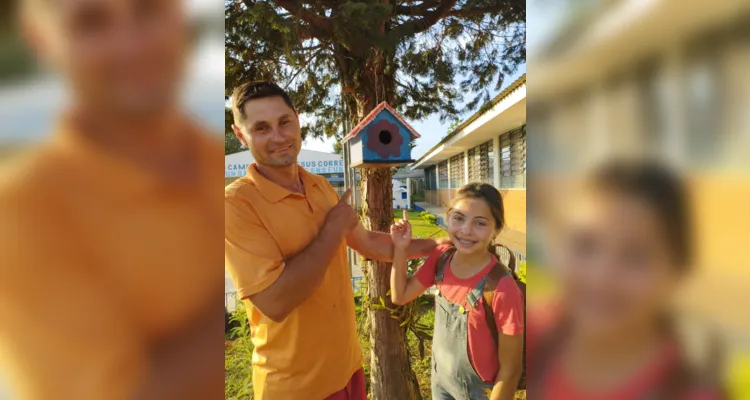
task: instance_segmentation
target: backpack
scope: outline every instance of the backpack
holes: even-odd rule
[[[511,275],[519,288],[525,301],[526,298],[526,284],[519,279],[515,272],[516,264],[515,257],[511,251],[506,247],[502,245],[495,245],[496,248],[508,253],[508,261],[507,266],[503,264],[497,251],[495,253],[498,261],[488,274],[483,291],[483,306],[485,310],[485,322],[489,328],[497,349],[499,333],[494,316],[492,305],[497,285],[502,278],[507,275]],[[523,360],[522,365],[522,374],[518,384],[517,390],[526,390],[526,339],[524,330]],[[448,259],[456,251],[455,247],[450,247],[447,251],[443,252],[438,259],[436,266],[439,272],[447,266]],[[526,311],[524,305],[524,325],[526,317]]]

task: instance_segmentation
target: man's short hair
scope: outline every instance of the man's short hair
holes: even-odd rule
[[[243,107],[247,102],[252,100],[278,96],[282,98],[289,107],[296,112],[289,94],[280,87],[274,83],[269,81],[262,81],[260,82],[251,82],[245,83],[239,86],[233,91],[232,98],[232,110],[235,123],[241,122],[245,118]]]

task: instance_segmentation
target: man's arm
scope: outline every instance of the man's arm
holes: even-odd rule
[[[255,294],[249,296],[250,301],[266,316],[276,322],[281,322],[301,303],[310,296],[323,280],[326,270],[334,255],[336,250],[349,230],[357,223],[358,219],[353,209],[346,203],[352,192],[347,191],[336,206],[331,209],[326,218],[326,223],[317,236],[304,250],[285,261],[283,271],[275,281],[267,288]]]
[[[220,366],[224,364],[223,346],[222,342],[224,321],[224,314],[212,307],[201,315],[197,315],[180,330],[165,337],[149,346],[146,373],[140,386],[133,397],[134,400],[155,400],[172,398],[187,399],[203,399],[216,398],[224,389],[224,372]]]
[[[368,259],[391,262],[393,259],[394,246],[390,234],[368,231],[360,222],[346,237],[347,245],[361,255]],[[439,245],[447,242],[447,239],[412,239],[406,251],[406,255],[407,259],[415,259],[429,256],[435,249]]]
[[[283,271],[277,280],[266,289],[256,294],[249,296],[250,301],[266,316],[277,323],[282,321],[319,286],[324,276],[328,265],[331,261],[336,250],[343,240],[345,232],[327,224],[313,241],[300,253],[292,257],[287,261]]]
[[[490,400],[514,400],[516,389],[522,373],[524,335],[511,336],[500,333],[498,336],[498,355],[500,367],[499,371],[496,377],[495,384],[491,394]]]

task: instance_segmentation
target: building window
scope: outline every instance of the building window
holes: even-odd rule
[[[405,191],[401,193],[401,198],[405,200],[407,199],[407,191],[406,193]]]
[[[436,175],[436,166],[432,166],[425,169],[425,190],[435,190],[437,181],[436,180],[437,176]]]
[[[467,150],[467,156],[468,176],[469,182],[477,182],[479,179],[478,172],[479,172],[477,152],[477,148],[475,147]]]
[[[455,189],[460,188],[464,183],[465,178],[464,169],[464,153],[460,153],[450,158],[450,188]]]
[[[448,163],[447,161],[443,161],[438,164],[438,169],[439,187],[442,189],[448,188]]]
[[[725,110],[723,106],[726,95],[722,80],[721,51],[723,45],[719,37],[708,35],[689,45],[686,60],[683,89],[685,98],[688,152],[687,156],[692,165],[707,166],[718,163],[721,159],[722,143],[727,142],[726,138],[721,136],[723,130],[724,114]]]
[[[491,141],[485,143],[468,150],[468,168],[469,182],[479,182],[493,185],[493,150],[492,152],[493,144]]]
[[[524,125],[523,127],[505,134],[500,137],[500,188],[525,188],[526,164],[526,130]]]

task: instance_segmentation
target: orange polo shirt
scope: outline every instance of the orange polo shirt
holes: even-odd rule
[[[129,162],[106,153],[72,129],[62,130],[53,140],[26,159],[8,166],[0,176],[0,373],[18,399],[128,399],[146,370],[147,346],[156,340],[163,339],[205,310],[219,307],[223,277],[220,269],[221,245],[216,239],[222,232],[221,181],[221,143],[194,126],[186,126],[184,141],[196,149],[199,177],[192,185],[177,186]]]
[[[262,315],[249,301],[245,300],[252,331],[252,340],[255,347],[253,358],[253,383],[257,400],[276,400],[321,399],[344,388],[353,374],[362,367],[362,356],[356,329],[353,291],[347,260],[345,241],[341,242],[320,286],[281,323],[277,323]],[[338,196],[324,177],[310,174],[298,166],[306,195],[293,193],[261,176],[253,164],[248,167],[248,174],[226,187],[225,195],[225,265],[242,299],[267,289],[283,272],[285,259],[303,250],[317,235],[324,223],[327,213],[338,201]]]

